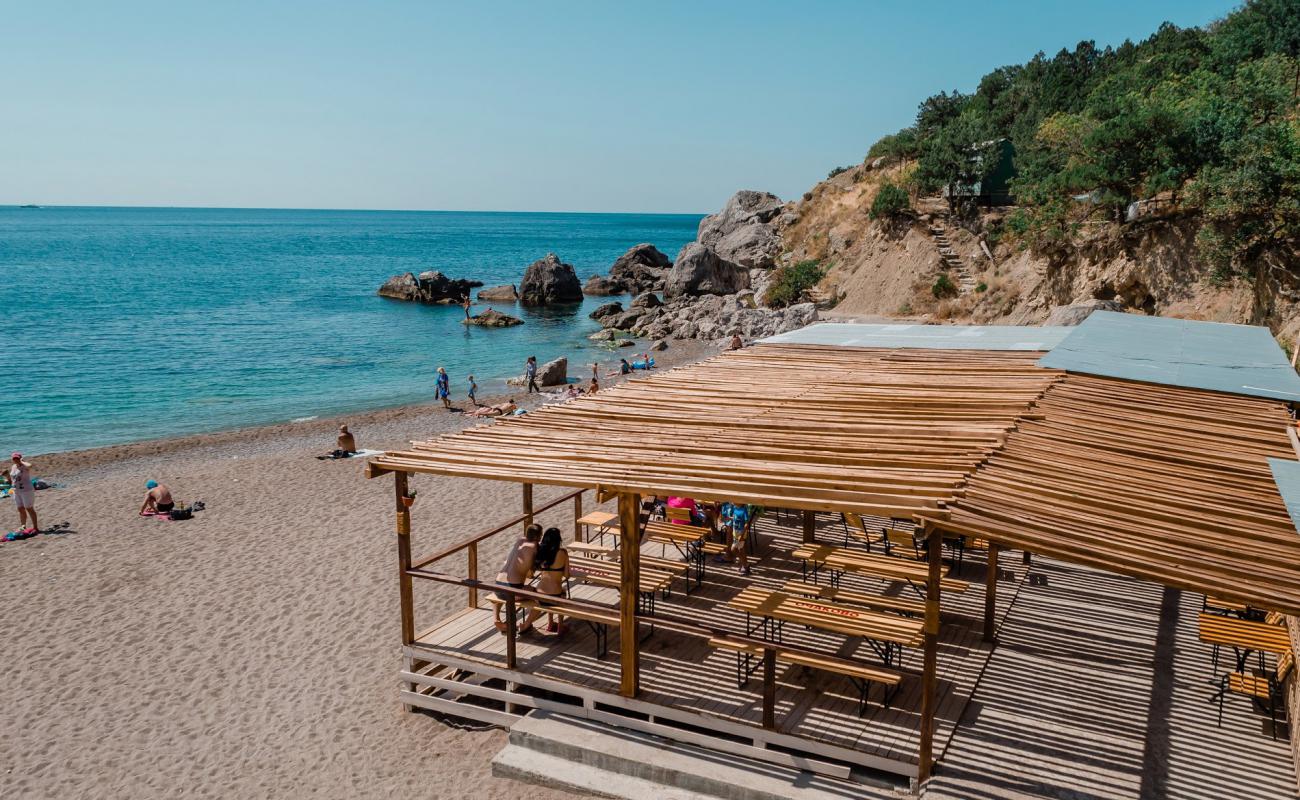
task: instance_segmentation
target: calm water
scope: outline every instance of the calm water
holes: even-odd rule
[[[504,378],[521,373],[525,357],[608,360],[610,355],[585,337],[598,328],[586,315],[602,299],[589,299],[579,307],[535,311],[492,304],[526,319],[524,325],[498,331],[466,327],[460,307],[429,307],[378,298],[374,290],[393,273],[434,269],[491,284],[518,283],[527,264],[552,250],[574,265],[581,279],[602,270],[631,245],[649,241],[671,256],[694,236],[700,216],[588,214],[75,208],[22,209],[0,207],[0,303],[8,335],[0,365],[0,450],[42,453],[431,400],[433,370],[443,364],[452,378],[453,398],[464,398],[465,374],[475,374],[482,394],[502,390]]]

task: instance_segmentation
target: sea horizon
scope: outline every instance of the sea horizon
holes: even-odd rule
[[[211,211],[301,211],[378,213],[536,215],[631,216],[691,216],[702,218],[712,212],[616,211],[485,209],[425,209],[271,206],[168,205],[29,203],[0,203],[0,209],[39,210],[43,209],[84,210],[105,209]]]
[[[600,327],[587,316],[598,304],[617,298],[592,297],[577,305],[531,308],[499,302],[488,304],[522,318],[526,324],[505,330],[465,327],[459,306],[425,306],[377,297],[376,290],[391,275],[430,270],[491,285],[519,282],[528,264],[554,251],[584,279],[607,271],[615,259],[633,245],[650,241],[670,256],[694,238],[700,215],[554,212],[488,212],[77,206],[0,206],[0,305],[23,322],[21,340],[0,363],[0,382],[21,397],[0,420],[0,444],[11,450],[45,454],[390,408],[431,400],[434,369],[443,365],[452,377],[453,399],[464,401],[467,374],[474,374],[482,395],[505,392],[505,379],[521,373],[526,356],[570,358],[570,375],[586,374],[576,366],[618,357],[587,337]]]

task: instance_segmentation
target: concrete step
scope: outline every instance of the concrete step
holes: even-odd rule
[[[511,727],[508,745],[493,760],[493,774],[517,780],[601,796],[643,800],[841,800],[852,797],[870,800],[895,800],[906,795],[907,786],[873,776],[862,776],[865,782],[836,780],[790,768],[678,743],[661,737],[543,711],[534,711]]]

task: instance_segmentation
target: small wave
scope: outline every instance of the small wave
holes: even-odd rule
[[[312,421],[318,419],[318,416],[314,415],[312,416],[308,416],[296,418],[291,419],[290,423],[302,423]]]

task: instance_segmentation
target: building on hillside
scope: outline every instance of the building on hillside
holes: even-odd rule
[[[972,162],[981,162],[985,156],[983,151],[992,150],[995,154],[995,162],[987,172],[985,178],[970,185],[952,184],[945,188],[944,195],[950,201],[957,198],[973,199],[978,203],[987,207],[1015,204],[1015,200],[1011,190],[1011,182],[1017,175],[1014,163],[1015,149],[1010,139],[1001,138],[993,141],[986,142],[972,148]]]

